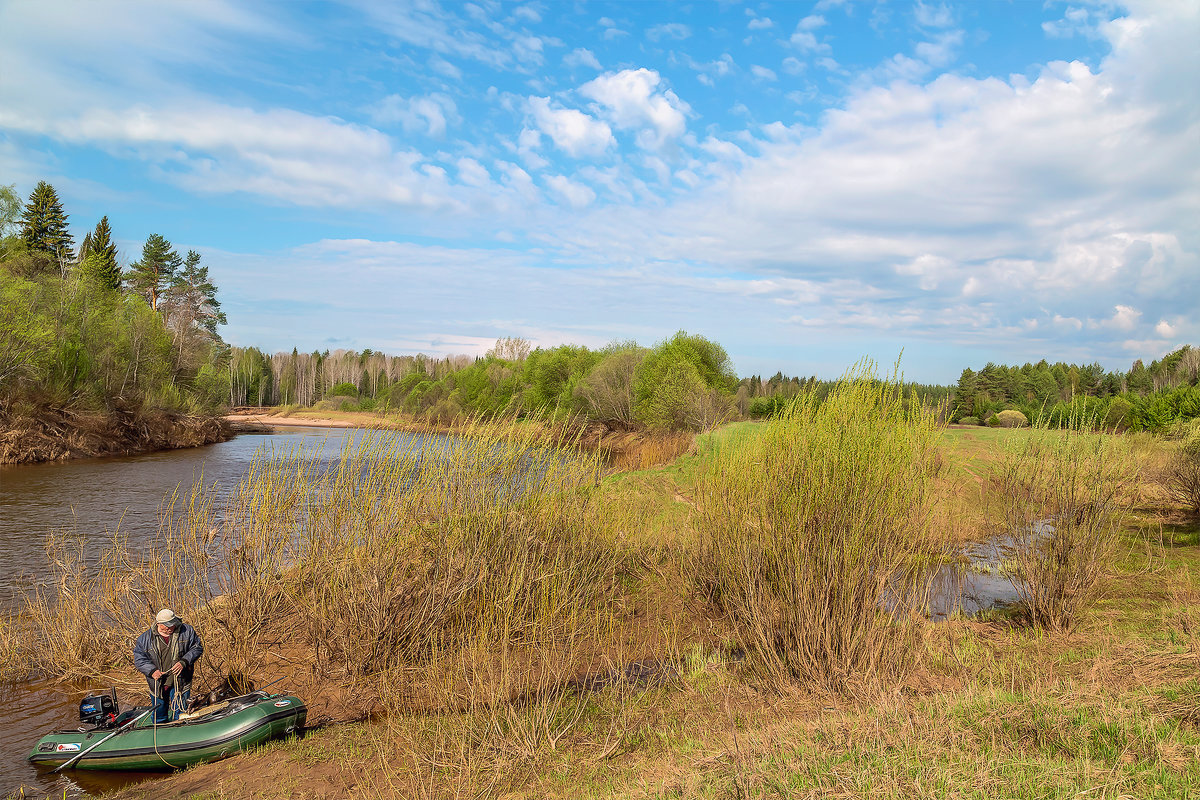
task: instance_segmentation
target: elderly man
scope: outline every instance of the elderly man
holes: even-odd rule
[[[163,609],[156,615],[155,624],[137,638],[133,650],[135,667],[146,676],[152,695],[156,723],[177,719],[187,706],[195,664],[203,653],[203,646],[194,629],[185,623],[171,609]]]

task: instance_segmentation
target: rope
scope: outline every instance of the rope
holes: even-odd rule
[[[156,707],[153,717],[153,744],[155,753],[166,766],[173,768],[177,768],[183,765],[175,765],[170,762],[159,752],[157,742],[158,713]],[[155,706],[163,700],[160,691],[158,680],[155,681]],[[174,691],[172,695],[171,705],[175,704],[179,697],[179,690],[177,682],[174,687]],[[168,716],[170,715],[170,708],[167,708]]]

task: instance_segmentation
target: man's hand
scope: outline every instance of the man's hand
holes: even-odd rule
[[[161,670],[156,670],[151,674],[151,678],[155,680],[159,680],[164,674]]]
[[[182,661],[177,661],[172,667],[170,671],[173,674],[178,675],[183,671],[184,666]]]

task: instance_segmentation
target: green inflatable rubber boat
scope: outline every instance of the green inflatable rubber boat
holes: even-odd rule
[[[61,768],[104,770],[152,770],[178,768],[231,756],[262,742],[302,732],[307,712],[305,704],[297,697],[258,691],[200,709],[173,722],[155,724],[149,708],[140,708],[118,713],[115,700],[103,695],[86,698],[81,705],[81,720],[90,724],[74,730],[54,731],[41,738],[27,759],[37,765]]]

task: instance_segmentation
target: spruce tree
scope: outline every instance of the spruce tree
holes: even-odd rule
[[[131,290],[144,298],[153,309],[158,310],[160,302],[167,289],[171,286],[182,263],[180,256],[172,248],[171,243],[159,234],[151,234],[144,245],[141,259],[133,263],[125,274],[125,280]]]
[[[81,264],[85,262],[91,251],[92,245],[92,233],[88,232],[85,236],[80,246],[77,256],[77,263]]]
[[[40,181],[32,192],[22,214],[22,228],[21,235],[28,250],[35,253],[42,253],[54,259],[61,267],[74,260],[73,241],[67,223],[68,218],[53,187],[44,181]]]
[[[97,223],[95,230],[89,234],[85,242],[87,249],[86,255],[81,245],[81,261],[88,265],[88,271],[99,284],[115,291],[121,287],[121,270],[117,260],[117,251],[106,215]]]

